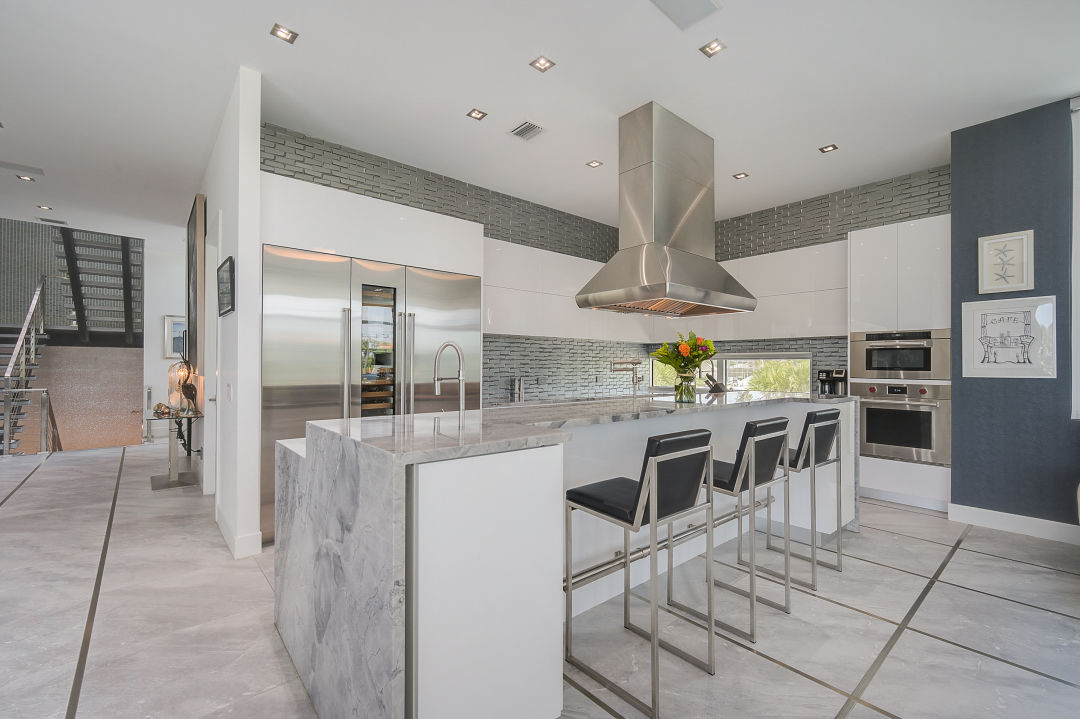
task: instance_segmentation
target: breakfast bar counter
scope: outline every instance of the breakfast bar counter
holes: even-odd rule
[[[841,408],[842,523],[855,520],[855,401],[773,393],[731,392],[684,405],[665,397],[618,398],[514,405],[451,413],[308,422],[305,438],[277,443],[275,622],[319,714],[393,719],[457,716],[556,719],[562,708],[563,500],[565,489],[612,476],[638,476],[647,436],[700,427],[712,430],[715,457],[733,456],[745,420],[788,416],[793,447],[808,409]],[[575,519],[575,566],[588,566],[621,548],[621,533]],[[580,612],[621,592],[621,580],[612,575],[575,592],[575,609]],[[807,536],[805,482],[792,481],[792,524]],[[835,507],[835,465],[818,473],[819,508]],[[704,551],[703,537],[676,548],[676,564]],[[836,514],[819,513],[819,528],[835,532]],[[717,542],[735,535],[731,524],[723,526]]]

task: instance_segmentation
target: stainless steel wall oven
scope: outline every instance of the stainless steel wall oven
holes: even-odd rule
[[[950,358],[951,332],[948,328],[931,330],[871,333],[857,332],[851,334],[851,377],[869,379],[927,380],[949,380],[951,376]]]
[[[890,382],[886,383],[851,383],[850,393],[860,398],[860,454],[864,456],[904,460],[922,463],[949,466],[951,462],[951,385],[921,385],[917,383]]]

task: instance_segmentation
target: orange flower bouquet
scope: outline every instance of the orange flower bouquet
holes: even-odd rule
[[[677,402],[694,402],[696,398],[695,377],[700,368],[701,364],[715,355],[715,349],[712,341],[697,336],[691,331],[686,338],[680,332],[678,342],[664,344],[650,355],[658,361],[673,368],[677,374],[675,389],[675,398]]]

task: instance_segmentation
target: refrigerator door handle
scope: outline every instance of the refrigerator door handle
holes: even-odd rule
[[[342,309],[344,329],[344,365],[343,418],[348,421],[351,417],[351,396],[352,374],[352,366],[351,307],[346,307]]]
[[[414,381],[416,316],[415,313],[408,313],[407,317],[408,321],[407,327],[408,335],[407,343],[408,359],[408,373],[407,377],[408,385],[408,414],[415,414],[415,385]]]
[[[396,315],[397,321],[395,325],[395,366],[394,378],[395,390],[395,414],[406,414],[406,409],[404,405],[405,391],[405,364],[406,360],[405,333],[406,314],[399,311]]]

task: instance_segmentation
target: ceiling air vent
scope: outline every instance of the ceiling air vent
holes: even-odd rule
[[[542,127],[531,122],[525,121],[511,131],[511,134],[528,141],[539,134],[543,131]]]
[[[47,218],[39,217],[38,220],[42,222],[51,224],[60,225],[67,225],[69,222],[61,220]]]

